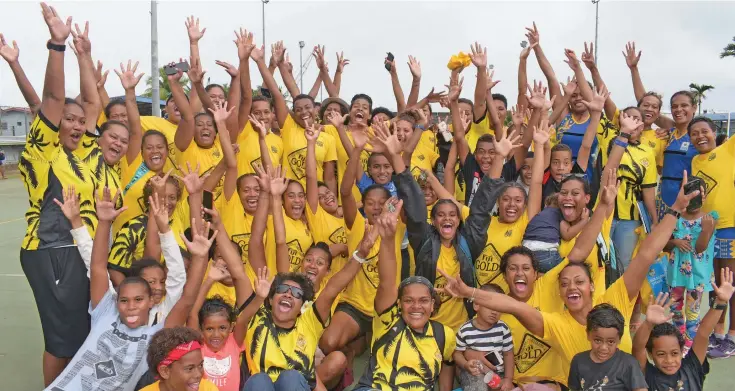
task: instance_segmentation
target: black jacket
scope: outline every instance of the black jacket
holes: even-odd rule
[[[399,199],[404,201],[403,205],[409,242],[414,251],[415,274],[426,278],[433,284],[436,278],[438,260],[441,249],[441,236],[435,227],[427,222],[428,215],[422,191],[408,169],[394,177]],[[492,179],[485,177],[477,191],[470,211],[470,215],[465,222],[461,224],[453,243],[460,266],[460,276],[467,286],[476,286],[475,279],[474,260],[481,253],[486,241],[488,228],[490,221],[490,212],[497,199],[502,179]],[[471,303],[464,301],[469,314],[474,314]],[[479,252],[472,250],[479,247]]]

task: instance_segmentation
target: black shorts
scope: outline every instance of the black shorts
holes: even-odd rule
[[[350,304],[345,302],[339,302],[334,312],[340,311],[345,313],[351,317],[359,326],[359,334],[355,337],[361,337],[372,331],[372,317],[365,314]]]
[[[20,257],[22,268],[33,292],[40,318],[44,337],[45,351],[56,357],[63,358],[71,358],[82,345],[90,331],[90,317],[88,312],[90,300],[89,282],[86,267],[76,246],[36,250],[21,250]]]

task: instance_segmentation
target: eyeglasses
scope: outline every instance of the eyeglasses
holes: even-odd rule
[[[290,291],[291,296],[292,296],[296,299],[302,299],[304,294],[304,292],[301,288],[293,286],[286,284],[281,284],[276,287],[275,293],[279,294],[283,294]]]
[[[585,181],[587,177],[585,173],[570,173],[568,174],[562,174],[561,179],[562,177],[562,180],[572,177],[573,178],[585,179]]]

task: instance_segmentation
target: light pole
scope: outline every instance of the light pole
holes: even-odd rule
[[[300,89],[302,93],[303,91],[303,73],[304,69],[303,66],[303,49],[305,46],[305,42],[303,41],[299,41],[300,55]]]
[[[265,17],[265,5],[269,3],[270,0],[261,0],[262,2],[262,23],[263,47],[265,51],[266,36]]]
[[[601,0],[591,0],[592,2],[595,6],[596,11],[595,20],[595,40],[594,44],[595,46],[594,50],[595,64],[597,64],[598,58],[598,35],[599,13],[599,1]]]
[[[151,65],[152,67],[151,72],[152,102],[151,101],[152,116],[161,117],[160,100],[160,96],[159,77],[160,73],[158,67],[158,54],[157,19],[157,4],[156,0],[151,0]]]

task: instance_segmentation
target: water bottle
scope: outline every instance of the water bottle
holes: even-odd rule
[[[491,370],[485,374],[484,379],[485,383],[492,389],[498,388],[500,386],[501,380],[500,376]]]

